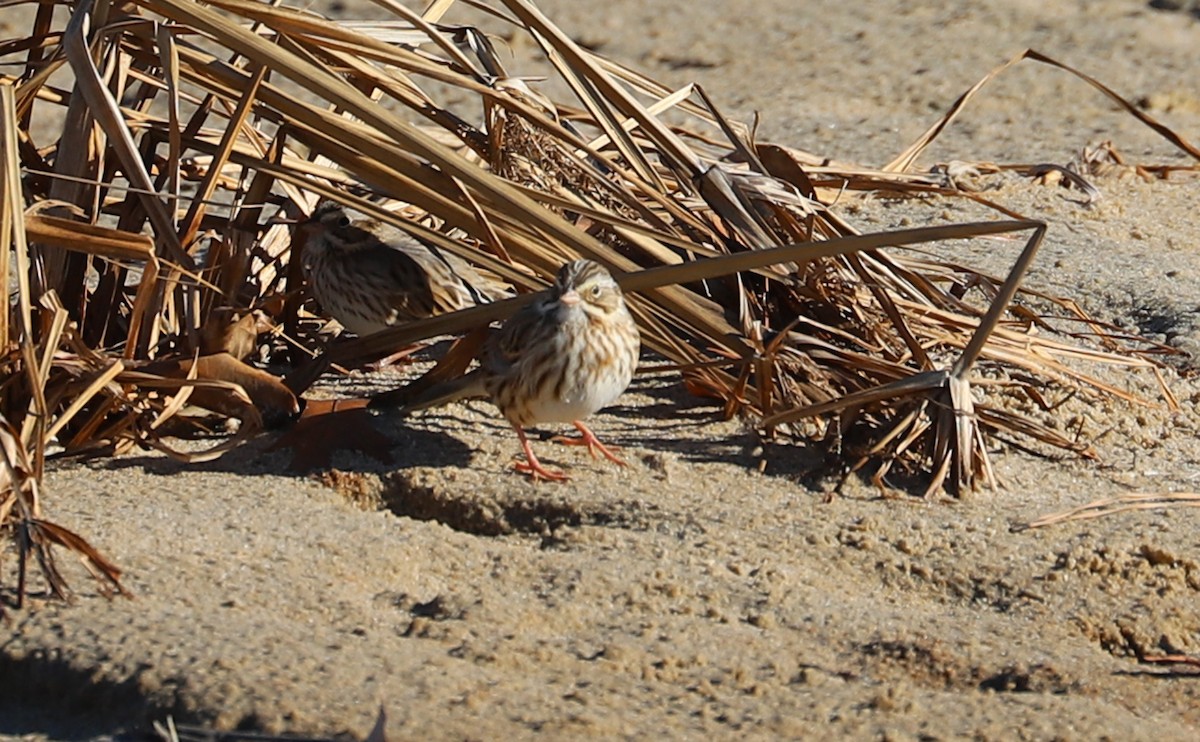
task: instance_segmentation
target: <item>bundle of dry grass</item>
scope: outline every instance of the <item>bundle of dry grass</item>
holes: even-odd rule
[[[3,203],[0,281],[0,411],[12,422],[9,491],[37,481],[49,445],[70,452],[150,446],[184,458],[217,455],[261,429],[264,417],[292,415],[298,394],[330,363],[367,362],[420,339],[478,328],[510,315],[575,255],[596,259],[619,272],[647,346],[681,369],[690,390],[724,400],[726,412],[755,415],[768,433],[825,446],[832,465],[847,473],[871,466],[877,479],[897,467],[924,475],[929,492],[993,483],[984,440],[999,431],[1086,454],[1088,447],[1004,407],[1003,396],[981,396],[970,381],[981,365],[1009,391],[1041,399],[1046,384],[1123,395],[1079,370],[1079,360],[1153,370],[1154,362],[1092,323],[1090,344],[1029,334],[1029,314],[1008,311],[1044,233],[1044,225],[1008,214],[1006,220],[860,235],[826,205],[840,188],[958,193],[939,176],[907,172],[913,161],[978,88],[970,90],[929,134],[883,170],[831,166],[804,152],[756,142],[746,126],[725,119],[698,87],[673,90],[577,46],[526,0],[468,3],[487,14],[484,28],[438,25],[454,2],[434,0],[419,14],[389,1],[394,20],[340,25],[306,11],[246,0],[39,3],[29,36],[0,44],[0,59],[19,70],[3,79]],[[348,204],[490,272],[517,287],[517,297],[409,324],[330,348],[305,309],[287,220],[307,214],[320,197]],[[1029,233],[1024,251],[1004,280],[890,251],[884,247],[1014,232]],[[485,31],[527,34],[540,47],[575,100],[553,101],[506,71]],[[238,433],[202,454],[174,451],[167,437],[187,404],[239,422]],[[285,385],[244,360],[298,364]],[[6,525],[31,522],[37,509],[0,507]],[[1200,159],[1190,145],[1161,127],[1163,134]]]

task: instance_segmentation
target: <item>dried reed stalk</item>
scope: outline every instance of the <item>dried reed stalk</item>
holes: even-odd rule
[[[1200,494],[1192,493],[1133,493],[1094,501],[1062,512],[1046,515],[1026,523],[1014,525],[1012,530],[1016,532],[1055,525],[1067,522],[1090,520],[1131,511],[1161,510],[1173,507],[1200,507]]]

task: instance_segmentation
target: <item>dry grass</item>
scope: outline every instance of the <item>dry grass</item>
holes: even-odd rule
[[[1162,510],[1175,507],[1184,508],[1200,507],[1200,494],[1192,493],[1133,493],[1098,500],[1061,512],[1040,517],[1027,523],[1015,524],[1012,528],[1013,532],[1050,526],[1068,522],[1090,520],[1126,512],[1154,510]]]
[[[697,87],[674,91],[579,47],[526,0],[468,3],[489,12],[485,29],[436,26],[454,2],[433,2],[420,14],[393,5],[395,20],[341,25],[300,10],[244,0],[135,0],[116,2],[41,3],[28,37],[0,43],[0,59],[17,71],[2,79],[3,123],[0,276],[0,412],[4,417],[3,524],[17,535],[21,557],[37,552],[54,591],[64,587],[44,555],[52,542],[77,550],[115,586],[118,573],[77,537],[50,537],[38,513],[37,490],[47,450],[120,452],[141,445],[187,459],[215,456],[262,430],[265,419],[291,416],[299,395],[329,364],[371,361],[415,340],[479,328],[510,315],[570,257],[587,256],[612,267],[628,291],[647,346],[676,364],[691,391],[723,400],[727,414],[752,415],[767,435],[824,448],[845,475],[867,467],[878,480],[898,468],[923,477],[928,492],[994,483],[984,441],[997,432],[1087,454],[1089,448],[1005,407],[1006,395],[979,393],[979,370],[1012,394],[1043,400],[1049,387],[1130,397],[1081,370],[1100,362],[1154,372],[1153,348],[1110,335],[1064,300],[1050,306],[1089,331],[1071,339],[1030,333],[1032,310],[1013,311],[1021,281],[1045,234],[1044,225],[998,209],[1001,220],[860,236],[827,205],[842,190],[912,191],[981,200],[938,175],[910,171],[915,159],[985,83],[1013,60],[981,81],[912,147],[882,169],[827,164],[812,154],[755,141],[746,125],[727,120]],[[286,219],[306,214],[318,197],[334,198],[417,235],[510,281],[522,293],[511,300],[411,324],[331,348],[305,303]],[[885,248],[1012,233],[1028,241],[1003,280]],[[506,71],[486,33],[525,33],[542,49],[575,99],[552,101]],[[237,433],[202,454],[178,452],[170,441],[195,409],[238,421]],[[1195,158],[1198,150],[1091,79],[1082,77]],[[290,364],[287,383],[257,368]],[[1031,51],[1021,58],[1062,66]],[[451,109],[440,100],[471,100]]]

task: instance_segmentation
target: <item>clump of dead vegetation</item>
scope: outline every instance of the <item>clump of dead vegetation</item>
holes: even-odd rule
[[[106,583],[119,588],[117,571],[78,537],[42,519],[36,494],[47,452],[78,453],[148,447],[188,460],[215,456],[298,410],[298,397],[328,366],[370,362],[416,340],[477,329],[508,316],[572,256],[590,257],[612,267],[631,298],[645,346],[669,360],[693,392],[720,399],[727,414],[752,415],[776,440],[822,446],[839,471],[921,475],[930,493],[993,483],[985,442],[996,433],[1088,455],[1090,448],[1004,405],[1017,394],[1044,404],[1049,388],[1128,397],[1082,370],[1100,362],[1156,373],[1153,348],[1107,332],[1064,299],[1013,312],[1024,274],[1045,234],[1044,225],[997,208],[996,220],[860,235],[828,205],[844,191],[940,194],[983,201],[942,172],[914,172],[913,162],[989,78],[970,90],[914,145],[882,169],[830,164],[820,156],[756,140],[748,126],[726,118],[697,85],[674,90],[575,44],[528,0],[469,2],[487,20],[478,27],[447,24],[453,1],[435,0],[419,13],[391,3],[392,20],[338,24],[304,10],[248,0],[82,0],[38,3],[28,36],[2,41],[0,187],[0,443],[0,520],[17,539],[23,596],[26,559],[35,554],[56,593],[66,590],[49,556],[52,543],[76,550]],[[306,306],[288,222],[307,213],[319,197],[339,200],[460,256],[516,286],[516,298],[414,323],[332,347]],[[1006,278],[886,248],[991,235],[1019,235],[1026,243]],[[506,68],[488,33],[525,34],[540,46],[570,97],[554,101]],[[185,430],[213,430],[212,418],[236,421],[236,429],[204,451],[174,443]],[[1200,152],[1092,79],[1079,75],[1196,159]],[[1029,330],[1049,327],[1048,310],[1084,329],[1073,337]],[[983,377],[1003,393],[982,395],[974,382]],[[1149,167],[1141,173],[1164,178],[1171,169]],[[1062,66],[1031,51],[1020,58]]]

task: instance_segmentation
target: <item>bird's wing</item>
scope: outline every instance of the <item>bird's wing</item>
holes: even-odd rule
[[[424,242],[405,233],[393,241],[396,250],[402,252],[416,262],[429,277],[429,282],[440,312],[451,311],[490,302],[513,295],[512,288],[497,277],[479,269],[457,255]]]
[[[555,330],[550,314],[553,310],[553,300],[546,295],[526,305],[504,323],[498,332],[490,337],[480,362],[491,374],[501,376],[507,374],[512,367],[528,354],[530,348],[545,347],[545,343],[554,341],[552,337]]]
[[[394,249],[379,249],[359,252],[365,271],[389,290],[388,304],[403,319],[409,320],[427,317],[447,309],[443,305],[437,289],[436,276],[431,275],[426,265],[413,254],[407,251]]]

